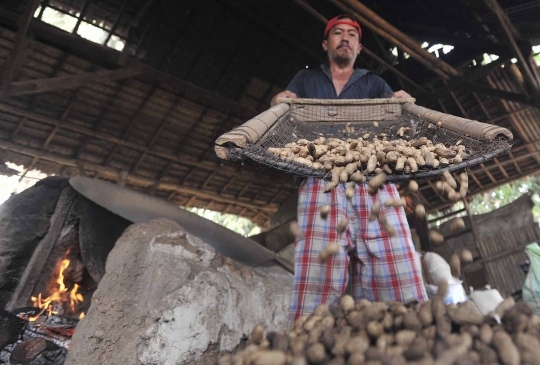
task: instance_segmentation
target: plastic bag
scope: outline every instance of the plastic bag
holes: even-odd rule
[[[432,252],[424,252],[424,260],[430,275],[434,282],[436,284],[443,280],[450,283],[452,280],[451,270],[450,266],[446,260],[442,257],[436,253]]]
[[[444,304],[455,304],[467,301],[469,300],[463,287],[462,283],[459,279],[455,278],[451,278],[449,282],[448,289],[446,294],[444,298]],[[433,297],[437,293],[438,287],[434,285],[429,284],[425,287],[427,287],[428,296]]]
[[[499,291],[495,289],[491,289],[490,285],[486,285],[486,290],[478,290],[474,291],[472,287],[470,287],[470,293],[469,297],[476,305],[482,314],[486,315],[493,310],[495,310],[500,303],[504,300]]]
[[[535,242],[526,246],[525,251],[529,257],[530,265],[529,272],[526,277],[522,292],[523,300],[529,303],[532,307],[536,315],[540,315],[540,246]]]

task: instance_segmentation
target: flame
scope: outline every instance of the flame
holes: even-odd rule
[[[58,285],[58,289],[54,291],[51,295],[44,299],[42,299],[42,295],[40,292],[37,297],[33,296],[31,298],[34,306],[41,309],[40,313],[33,317],[29,317],[29,321],[34,321],[42,314],[46,311],[50,314],[57,314],[58,312],[53,311],[53,304],[61,304],[69,301],[70,308],[72,312],[75,312],[75,306],[84,300],[82,294],[78,293],[79,285],[75,283],[72,290],[68,294],[68,290],[64,282],[64,272],[70,264],[70,260],[64,259],[60,262],[58,278],[56,282]],[[83,318],[85,313],[80,313]]]
[[[85,317],[85,313],[83,312],[81,312],[79,316],[79,320],[81,320]]]

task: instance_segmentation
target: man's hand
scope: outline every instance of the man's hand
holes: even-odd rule
[[[290,98],[295,99],[293,98],[298,98],[296,94],[290,91],[288,91],[286,90],[274,96],[271,101],[271,106],[275,106],[277,103],[277,99],[280,98]]]
[[[392,98],[411,98],[412,96],[403,90],[400,90],[393,93]]]

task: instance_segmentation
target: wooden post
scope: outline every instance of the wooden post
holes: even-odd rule
[[[26,52],[28,43],[27,33],[35,11],[40,1],[41,0],[29,0],[19,20],[18,25],[18,30],[16,34],[12,51],[1,69],[0,88],[0,95],[5,94],[8,92],[10,84],[15,74],[24,62]]]
[[[531,65],[525,58],[519,48],[514,38],[517,32],[513,27],[509,19],[496,0],[484,0],[485,3],[496,16],[513,51],[521,66],[529,85],[535,93],[539,93],[540,89],[540,82],[531,71]]]
[[[471,228],[475,242],[476,245],[478,241],[479,243],[479,237],[475,222],[468,203],[467,198],[465,198],[462,200],[467,213],[471,226]]]

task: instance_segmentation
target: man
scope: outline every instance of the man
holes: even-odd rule
[[[341,184],[328,194],[323,193],[325,182],[314,178],[306,178],[300,186],[298,205],[298,222],[305,238],[295,241],[294,259],[295,271],[289,317],[290,322],[296,320],[299,316],[310,313],[321,303],[333,303],[338,301],[350,284],[355,300],[366,298],[372,301],[398,301],[423,300],[427,299],[421,275],[421,270],[417,265],[414,248],[403,208],[383,207],[381,212],[396,231],[395,235],[390,237],[377,220],[369,222],[367,218],[373,204],[377,200],[382,203],[390,198],[399,199],[395,184],[386,184],[376,196],[369,196],[367,184],[357,186],[353,199],[349,202],[345,196],[345,184]],[[390,97],[411,97],[405,91],[393,92],[385,81],[366,70],[354,69],[354,63],[362,48],[360,25],[348,15],[342,15],[330,20],[326,27],[322,47],[327,52],[329,65],[321,65],[321,69],[300,71],[293,79],[284,92],[277,94],[271,101],[275,106],[277,98],[297,98],[354,99]],[[343,249],[323,263],[318,262],[319,253],[331,242],[337,242]],[[341,218],[347,218],[349,223],[345,232],[339,237],[336,228]],[[330,205],[331,209],[326,219],[321,218],[319,212],[323,205]],[[353,252],[353,275],[349,277],[349,256],[346,251]]]

